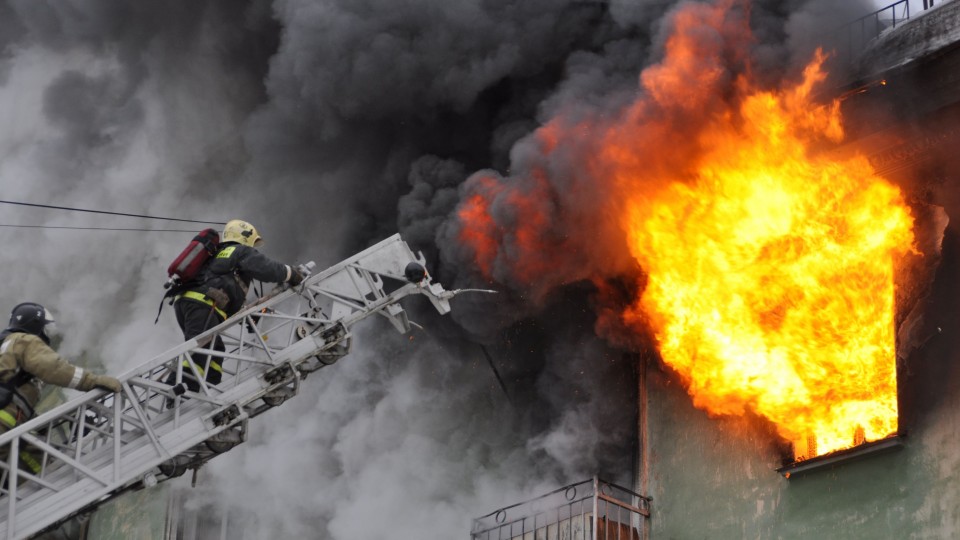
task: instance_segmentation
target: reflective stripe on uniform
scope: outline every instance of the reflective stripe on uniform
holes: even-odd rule
[[[214,371],[222,373],[223,371],[221,365],[217,362],[211,359],[210,366]],[[203,367],[198,364],[194,364],[197,371],[201,376],[205,376],[205,371]],[[190,365],[190,361],[184,360],[183,363],[183,367],[189,369]]]
[[[21,461],[35,474],[40,472],[42,468],[40,463],[31,455],[25,451],[20,451],[19,456]]]
[[[67,387],[73,389],[77,388],[82,378],[84,373],[83,369],[79,367],[75,367],[74,375],[71,380],[67,385]]]
[[[233,253],[236,247],[237,246],[228,246],[220,251],[217,255],[217,259],[229,258]]]
[[[28,468],[31,473],[38,474],[42,471],[42,465],[27,450],[20,450],[18,457],[21,463]],[[33,414],[33,409],[17,391],[11,389],[13,394],[12,399],[14,406],[20,408],[17,412],[17,416],[21,416],[26,412],[28,420]],[[18,423],[17,418],[6,409],[0,409],[0,421],[10,429],[15,428]],[[5,339],[3,343],[0,347],[0,354],[6,353],[11,341]],[[16,379],[16,374],[10,380]]]
[[[19,453],[19,460],[25,465],[35,474],[40,472],[42,468],[40,463],[30,453],[25,450],[21,450]],[[0,409],[0,421],[12,428],[16,427],[17,423],[16,419],[7,411],[3,409]]]
[[[205,295],[196,291],[187,291],[178,297],[181,297],[196,300],[211,306],[225,321],[228,318],[225,312],[221,309],[217,307],[213,301]]]

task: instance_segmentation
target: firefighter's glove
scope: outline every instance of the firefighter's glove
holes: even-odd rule
[[[205,294],[209,299],[213,301],[217,308],[226,309],[229,303],[229,298],[227,294],[221,289],[215,288],[210,288]]]
[[[116,393],[120,393],[122,390],[122,386],[119,380],[113,377],[105,375],[93,375],[93,386],[96,388],[110,391]]]
[[[305,278],[303,273],[297,268],[291,267],[290,270],[290,277],[287,282],[293,287],[295,287],[302,283]]]

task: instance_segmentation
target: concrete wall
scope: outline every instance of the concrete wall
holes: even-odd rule
[[[937,52],[941,49],[955,45],[960,35],[960,2],[940,0],[933,9],[917,12],[915,5],[910,20],[906,23],[883,32],[864,52],[860,59],[859,70],[864,76],[881,73],[904,65]],[[902,16],[902,8],[897,15]],[[889,13],[885,13],[884,17],[889,17]]]
[[[703,411],[694,410],[682,389],[666,383],[663,375],[651,377],[650,406],[650,458],[652,507],[651,530],[653,539],[743,538],[772,539],[845,538],[960,538],[960,475],[957,431],[960,425],[957,391],[940,406],[936,421],[918,427],[906,440],[904,449],[785,479],[775,471],[781,459],[770,433],[763,430],[757,418],[709,419]]]
[[[102,540],[124,540],[128,539],[149,540],[166,540],[166,527],[169,499],[169,484],[165,483],[150,488],[128,493],[98,508],[90,519],[86,538]]]

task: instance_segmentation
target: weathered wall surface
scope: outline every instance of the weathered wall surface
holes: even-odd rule
[[[914,14],[908,23],[889,29],[880,35],[867,49],[861,57],[860,70],[864,75],[877,74],[906,64],[936,52],[940,49],[954,45],[960,37],[960,2],[941,1],[933,9]]]
[[[170,489],[168,484],[161,484],[151,488],[129,493],[102,506],[91,517],[86,537],[90,539],[107,540],[124,540],[128,539],[149,540],[165,540],[166,523]]]
[[[701,411],[693,409],[683,390],[659,377],[651,377],[650,399],[651,487],[652,503],[651,537],[655,539],[742,538],[746,539],[871,538],[955,538],[960,530],[960,492],[957,488],[960,452],[955,443],[960,420],[955,398],[943,403],[941,410],[947,411],[938,422],[920,427],[905,440],[905,448],[786,479],[775,471],[781,459],[770,433],[763,430],[758,419],[711,419]]]

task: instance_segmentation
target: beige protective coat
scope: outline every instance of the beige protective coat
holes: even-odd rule
[[[31,334],[18,332],[9,335],[0,346],[0,381],[7,382],[21,369],[33,375],[33,380],[20,386],[16,390],[32,409],[40,399],[41,382],[86,391],[93,389],[96,385],[109,386],[104,384],[106,377],[99,376],[81,368],[72,365],[60,356],[39,337]],[[17,405],[17,399],[2,410],[8,413],[18,424],[29,419],[30,410],[22,410]],[[7,415],[0,414],[0,434],[10,428]]]

